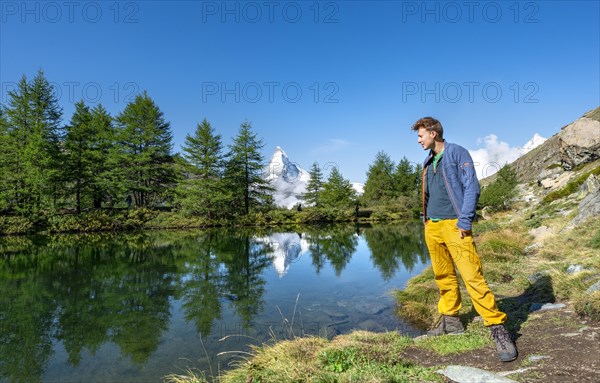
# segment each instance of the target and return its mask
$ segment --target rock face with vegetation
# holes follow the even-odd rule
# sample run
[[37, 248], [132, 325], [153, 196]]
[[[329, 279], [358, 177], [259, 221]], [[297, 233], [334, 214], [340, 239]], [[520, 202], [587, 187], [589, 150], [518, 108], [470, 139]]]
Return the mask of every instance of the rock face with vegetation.
[[580, 118], [572, 123], [563, 127], [560, 132], [549, 138], [546, 142], [515, 161], [511, 166], [516, 170], [518, 182], [528, 182], [534, 179], [541, 183], [546, 179], [556, 179], [565, 171], [573, 170], [582, 164], [593, 162], [600, 157], [600, 107], [585, 114]]

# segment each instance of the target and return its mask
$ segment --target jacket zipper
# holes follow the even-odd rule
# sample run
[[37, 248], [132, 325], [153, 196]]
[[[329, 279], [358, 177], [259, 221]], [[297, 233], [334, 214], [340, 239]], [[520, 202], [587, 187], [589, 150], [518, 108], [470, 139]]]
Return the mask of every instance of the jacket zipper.
[[454, 209], [458, 217], [460, 218], [461, 214], [459, 213], [462, 213], [458, 210], [457, 205], [454, 199], [453, 193], [450, 187], [446, 177], [446, 173], [445, 172], [443, 162], [442, 165], [442, 173], [448, 194], [449, 195]]

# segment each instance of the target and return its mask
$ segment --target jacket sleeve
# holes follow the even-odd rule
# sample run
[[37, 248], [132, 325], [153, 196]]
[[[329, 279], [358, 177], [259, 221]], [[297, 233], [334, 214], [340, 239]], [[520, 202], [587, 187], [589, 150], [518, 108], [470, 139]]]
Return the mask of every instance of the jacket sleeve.
[[477, 177], [472, 158], [466, 149], [461, 148], [459, 158], [459, 178], [462, 184], [464, 196], [463, 204], [461, 210], [457, 226], [462, 229], [467, 230], [472, 230], [472, 221], [474, 220], [476, 212], [476, 207], [480, 193], [480, 186]]

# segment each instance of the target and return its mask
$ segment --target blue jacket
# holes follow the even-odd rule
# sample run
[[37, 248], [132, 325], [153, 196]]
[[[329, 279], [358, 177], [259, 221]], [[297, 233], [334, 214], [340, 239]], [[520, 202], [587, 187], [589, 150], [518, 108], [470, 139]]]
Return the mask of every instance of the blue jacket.
[[[466, 149], [458, 145], [444, 141], [444, 154], [441, 162], [442, 166], [442, 172], [446, 187], [453, 207], [458, 217], [458, 228], [468, 230], [472, 230], [472, 222], [475, 217], [475, 212], [480, 193], [480, 188], [472, 158]], [[426, 174], [427, 168], [432, 162], [434, 154], [430, 153], [423, 163], [422, 192], [423, 208], [423, 218], [426, 219], [426, 210], [428, 198], [426, 194]]]

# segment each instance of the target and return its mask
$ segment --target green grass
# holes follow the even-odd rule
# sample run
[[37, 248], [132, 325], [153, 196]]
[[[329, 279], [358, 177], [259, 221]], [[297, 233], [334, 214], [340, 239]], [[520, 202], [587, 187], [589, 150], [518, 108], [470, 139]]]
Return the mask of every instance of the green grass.
[[598, 229], [593, 237], [591, 238], [590, 243], [590, 247], [594, 249], [600, 249], [600, 229]]
[[171, 374], [163, 378], [165, 383], [208, 383], [208, 381], [205, 377], [204, 373], [200, 371], [193, 370], [189, 369], [183, 374]]
[[218, 380], [222, 383], [245, 383], [250, 381], [266, 383], [293, 382], [407, 382], [442, 381], [441, 377], [431, 368], [419, 367], [398, 357], [407, 346], [414, 344], [413, 340], [394, 332], [379, 334], [357, 331], [350, 334], [338, 336], [330, 341], [318, 337], [298, 338], [256, 348], [252, 359], [240, 363], [236, 369], [225, 373]]
[[428, 337], [421, 340], [416, 343], [418, 347], [431, 350], [441, 355], [457, 353], [469, 351], [481, 348], [492, 344], [489, 332], [480, 322], [469, 324], [465, 333], [458, 335], [447, 335], [435, 337]]
[[600, 291], [597, 291], [591, 294], [582, 294], [578, 296], [575, 300], [575, 308], [577, 312], [581, 315], [589, 317], [598, 320], [600, 317]]
[[473, 229], [475, 233], [480, 234], [491, 231], [499, 230], [500, 226], [497, 222], [487, 220], [475, 223]]
[[439, 296], [439, 290], [434, 280], [433, 269], [429, 267], [419, 275], [410, 280], [405, 288], [401, 290], [394, 290], [393, 294], [398, 304], [397, 309], [397, 314], [417, 327], [424, 329], [431, 325], [437, 315], [436, 303]]

